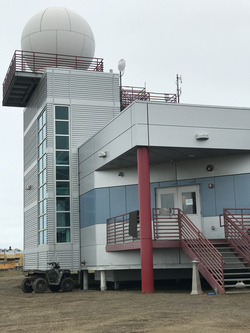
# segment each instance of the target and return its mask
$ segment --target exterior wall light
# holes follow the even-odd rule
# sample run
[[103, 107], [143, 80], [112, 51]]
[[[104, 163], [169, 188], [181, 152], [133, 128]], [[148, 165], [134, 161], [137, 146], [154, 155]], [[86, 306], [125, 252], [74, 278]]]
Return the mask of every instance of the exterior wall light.
[[31, 185], [29, 185], [25, 187], [25, 190], [31, 190]]
[[207, 133], [197, 133], [196, 136], [196, 140], [208, 140], [209, 138], [209, 134]]
[[107, 155], [107, 151], [100, 151], [98, 155], [100, 158], [105, 158]]

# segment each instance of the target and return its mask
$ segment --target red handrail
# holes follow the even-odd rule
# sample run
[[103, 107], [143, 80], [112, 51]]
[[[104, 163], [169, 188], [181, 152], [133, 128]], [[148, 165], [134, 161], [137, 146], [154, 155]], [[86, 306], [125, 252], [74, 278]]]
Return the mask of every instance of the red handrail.
[[129, 105], [134, 101], [137, 100], [142, 100], [163, 102], [172, 103], [177, 103], [177, 95], [172, 93], [161, 93], [147, 92], [145, 88], [139, 87], [126, 86], [122, 86], [121, 89], [121, 95], [122, 109], [126, 108]]
[[3, 84], [3, 97], [6, 93], [13, 76], [16, 71], [27, 72], [34, 72], [38, 73], [44, 72], [45, 68], [52, 67], [67, 68], [83, 70], [94, 71], [98, 71], [103, 72], [104, 67], [102, 58], [94, 58], [66, 55], [46, 53], [25, 51], [20, 50], [16, 50], [13, 56], [6, 75]]
[[129, 213], [125, 214], [123, 214], [118, 216], [107, 219], [106, 223], [107, 237], [107, 245], [122, 244], [129, 243], [135, 241], [140, 240], [140, 225], [138, 222], [137, 227], [137, 238], [133, 237], [129, 235]]
[[250, 238], [249, 234], [250, 220], [250, 209], [223, 209], [224, 224], [225, 232], [225, 237], [228, 241], [237, 251], [244, 259], [244, 260], [250, 264]]
[[[224, 284], [224, 279], [223, 268], [224, 262], [221, 254], [203, 234], [182, 211], [183, 210], [173, 208], [169, 214], [169, 216], [161, 216], [161, 209], [153, 208], [154, 226], [154, 231], [158, 239], [164, 235], [169, 239], [175, 230], [175, 238], [177, 235], [177, 228], [173, 226], [173, 221], [178, 221], [179, 238], [180, 238], [182, 247], [184, 251], [191, 260], [198, 259], [199, 263], [198, 268], [202, 274], [214, 289], [217, 288], [220, 293], [225, 293]], [[157, 230], [157, 226], [160, 222], [161, 230], [165, 231], [159, 235]]]

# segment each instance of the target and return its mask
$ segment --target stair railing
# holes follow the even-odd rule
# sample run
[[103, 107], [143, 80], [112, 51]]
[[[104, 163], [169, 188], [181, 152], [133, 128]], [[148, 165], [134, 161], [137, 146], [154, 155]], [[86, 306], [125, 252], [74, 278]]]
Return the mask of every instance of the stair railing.
[[224, 262], [223, 258], [221, 254], [213, 245], [180, 209], [175, 209], [178, 215], [180, 235], [181, 244], [184, 251], [191, 261], [197, 258], [199, 262], [198, 268], [202, 275], [206, 279], [213, 289], [217, 288], [219, 293], [225, 293], [224, 282], [224, 277], [223, 268]]
[[[225, 233], [225, 238], [236, 250], [244, 259], [250, 266], [250, 231], [247, 227], [249, 224], [249, 215], [250, 209], [223, 209], [223, 213]], [[221, 215], [220, 217], [220, 222], [221, 226], [223, 226], [221, 222]]]

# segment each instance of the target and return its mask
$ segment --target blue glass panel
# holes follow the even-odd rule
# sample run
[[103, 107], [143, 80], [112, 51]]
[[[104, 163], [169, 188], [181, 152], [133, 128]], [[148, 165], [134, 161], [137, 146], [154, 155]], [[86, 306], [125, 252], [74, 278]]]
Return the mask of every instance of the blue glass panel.
[[43, 237], [44, 235], [43, 240], [43, 244], [47, 244], [47, 230], [44, 230], [43, 233]]
[[68, 107], [64, 106], [56, 106], [55, 109], [55, 118], [57, 119], [68, 120]]
[[43, 112], [42, 117], [42, 124], [44, 125], [46, 122], [46, 112]]
[[62, 134], [66, 135], [69, 134], [69, 125], [68, 121], [56, 121], [56, 134]]
[[57, 242], [60, 243], [65, 243], [70, 242], [70, 228], [57, 228]]
[[46, 211], [46, 200], [47, 199], [43, 200], [43, 212], [45, 215]]
[[57, 227], [69, 227], [70, 225], [70, 213], [68, 212], [60, 212], [62, 213], [57, 213]]
[[69, 165], [69, 151], [57, 151], [56, 154], [56, 164], [60, 164]]
[[39, 245], [42, 245], [43, 243], [43, 233], [41, 230], [39, 233]]
[[65, 150], [69, 149], [69, 137], [67, 136], [56, 136], [56, 149], [65, 149]]
[[68, 182], [56, 182], [56, 194], [59, 195], [70, 195], [70, 183]]
[[56, 169], [56, 179], [59, 180], [69, 180], [69, 167], [67, 166], [57, 166]]
[[56, 200], [56, 210], [59, 211], [70, 211], [70, 198], [68, 197], [57, 197]]

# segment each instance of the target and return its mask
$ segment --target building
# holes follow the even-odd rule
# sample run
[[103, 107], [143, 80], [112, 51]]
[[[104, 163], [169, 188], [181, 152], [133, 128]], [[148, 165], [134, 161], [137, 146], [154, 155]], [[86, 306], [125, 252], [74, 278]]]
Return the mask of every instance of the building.
[[[190, 278], [192, 259], [198, 258], [200, 271], [213, 288], [224, 294], [227, 272], [231, 276], [242, 271], [241, 279], [247, 283], [250, 248], [250, 239], [248, 233], [249, 218], [250, 149], [250, 109], [178, 104], [176, 94], [151, 94], [142, 89], [119, 87], [119, 73], [103, 72], [103, 59], [95, 58], [47, 50], [30, 51], [25, 44], [23, 51], [16, 51], [4, 82], [3, 105], [24, 107], [24, 269], [47, 268], [47, 263], [56, 256], [62, 267], [84, 272], [84, 284], [87, 289], [87, 270], [94, 270], [96, 279], [101, 279], [101, 289], [106, 290], [106, 281], [113, 281], [117, 288], [119, 281], [142, 279], [142, 291], [152, 292], [154, 279]], [[227, 244], [232, 258], [224, 265], [226, 257], [221, 254]], [[52, 9], [52, 15], [65, 15], [65, 9]]]
[[0, 249], [0, 270], [4, 270], [15, 269], [17, 270], [22, 269], [23, 265], [23, 253], [21, 250], [17, 249], [12, 249], [10, 246], [9, 249]]

